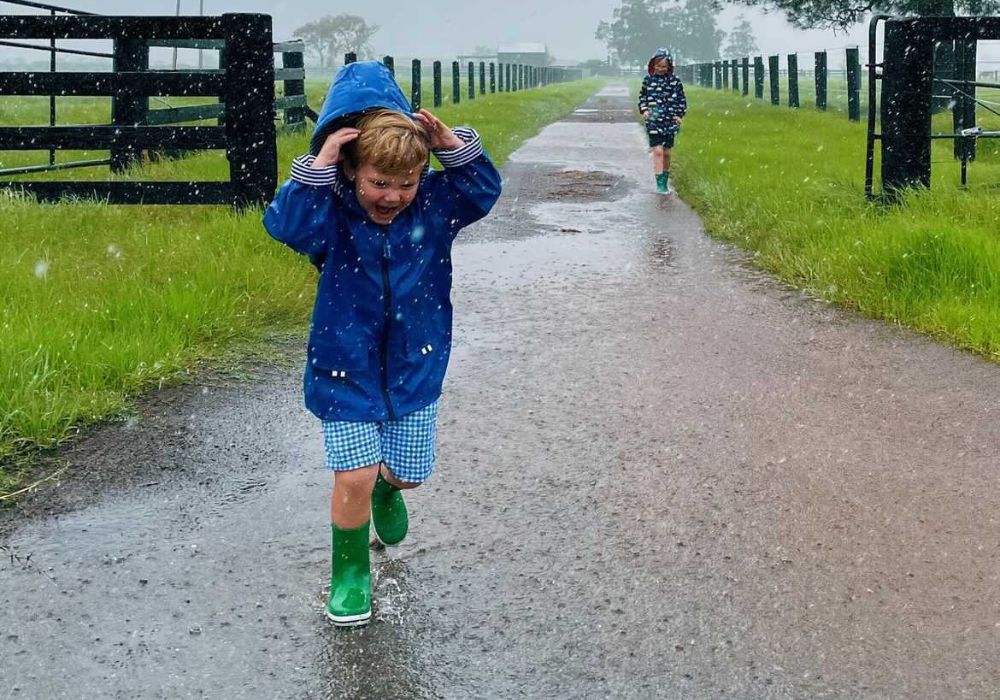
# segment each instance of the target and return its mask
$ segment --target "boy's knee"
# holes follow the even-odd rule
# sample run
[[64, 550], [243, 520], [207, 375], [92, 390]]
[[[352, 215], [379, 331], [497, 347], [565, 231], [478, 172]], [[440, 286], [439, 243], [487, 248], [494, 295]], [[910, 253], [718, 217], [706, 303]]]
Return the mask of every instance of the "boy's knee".
[[334, 473], [334, 480], [335, 486], [341, 486], [347, 489], [371, 489], [374, 485], [378, 470], [379, 464], [374, 464], [363, 467], [346, 471], [338, 471]]

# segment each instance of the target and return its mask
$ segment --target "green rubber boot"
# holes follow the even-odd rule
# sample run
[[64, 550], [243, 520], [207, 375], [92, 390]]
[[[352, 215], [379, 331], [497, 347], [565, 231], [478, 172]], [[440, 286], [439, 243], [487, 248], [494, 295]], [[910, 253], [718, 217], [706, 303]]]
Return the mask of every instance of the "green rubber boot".
[[656, 189], [657, 193], [664, 194], [668, 193], [668, 175], [666, 172], [656, 173]]
[[383, 478], [380, 470], [372, 494], [372, 521], [377, 536], [384, 545], [396, 545], [404, 539], [408, 530], [408, 516], [406, 506], [401, 491]]
[[330, 595], [326, 608], [326, 614], [337, 626], [354, 626], [367, 624], [371, 616], [371, 578], [369, 554], [369, 522], [359, 527], [347, 529], [332, 525], [332, 559], [330, 589]]

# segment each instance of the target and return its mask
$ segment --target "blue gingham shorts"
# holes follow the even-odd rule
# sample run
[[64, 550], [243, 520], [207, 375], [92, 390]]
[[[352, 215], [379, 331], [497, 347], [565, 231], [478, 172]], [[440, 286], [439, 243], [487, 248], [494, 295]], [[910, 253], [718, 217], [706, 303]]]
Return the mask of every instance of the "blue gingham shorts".
[[327, 469], [334, 471], [348, 471], [383, 462], [399, 481], [418, 483], [425, 481], [432, 473], [436, 455], [435, 450], [438, 405], [437, 400], [428, 406], [394, 420], [365, 422], [345, 421], [322, 421]]

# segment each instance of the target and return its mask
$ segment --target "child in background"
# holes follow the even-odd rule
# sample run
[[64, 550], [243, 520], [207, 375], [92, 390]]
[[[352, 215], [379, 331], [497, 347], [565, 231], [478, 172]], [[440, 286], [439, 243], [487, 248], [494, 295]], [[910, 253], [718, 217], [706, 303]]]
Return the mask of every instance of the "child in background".
[[[365, 625], [371, 617], [369, 522], [385, 545], [399, 543], [407, 533], [408, 517], [401, 490], [417, 487], [429, 477], [434, 466], [437, 408], [452, 342], [451, 247], [459, 230], [488, 214], [500, 194], [501, 181], [476, 132], [469, 128], [449, 129], [426, 109], [414, 114], [391, 74], [380, 62], [351, 63], [338, 71], [312, 136], [311, 154], [295, 159], [290, 175], [265, 213], [264, 226], [273, 237], [312, 259], [320, 271], [309, 340], [304, 385], [306, 407], [322, 421], [327, 467], [333, 472], [331, 581], [326, 614], [337, 626]], [[445, 168], [434, 172], [427, 167], [431, 151]]]
[[653, 165], [658, 193], [669, 194], [669, 175], [671, 151], [687, 107], [682, 81], [675, 74], [671, 55], [666, 49], [658, 49], [648, 63], [648, 75], [643, 78], [638, 101], [638, 108], [645, 121], [649, 144], [652, 152]]

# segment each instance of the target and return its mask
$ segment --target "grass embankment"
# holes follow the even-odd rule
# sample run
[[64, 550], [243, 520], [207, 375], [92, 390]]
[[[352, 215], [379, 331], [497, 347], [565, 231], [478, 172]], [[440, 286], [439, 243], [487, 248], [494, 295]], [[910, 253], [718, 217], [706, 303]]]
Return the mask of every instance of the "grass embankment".
[[[867, 203], [864, 196], [865, 125], [810, 109], [794, 110], [704, 89], [691, 88], [688, 92], [691, 107], [675, 151], [673, 172], [683, 197], [699, 211], [711, 233], [755, 252], [757, 264], [816, 296], [853, 308], [871, 316], [903, 324], [1000, 361], [1000, 236], [1000, 152], [997, 141], [980, 141], [977, 159], [970, 167], [970, 187], [960, 189], [960, 165], [952, 159], [950, 141], [934, 142], [931, 191], [911, 192], [900, 206], [884, 207]], [[949, 113], [935, 118], [934, 131], [952, 132]], [[997, 130], [996, 116], [981, 113], [980, 124]]]
[[[236, 354], [262, 348], [277, 334], [305, 332], [316, 276], [308, 262], [269, 238], [261, 227], [259, 210], [239, 215], [224, 207], [109, 206], [87, 201], [42, 205], [0, 192], [0, 494], [9, 491], [18, 480], [18, 458], [36, 448], [54, 446], [79, 427], [118, 414], [138, 392], [166, 381], [177, 381], [201, 360], [224, 361]], [[514, 93], [497, 94], [435, 110], [447, 124], [469, 123], [477, 127], [496, 162], [501, 165], [515, 148], [544, 125], [567, 114], [599, 87], [597, 81], [585, 81]], [[216, 152], [150, 166], [132, 175], [141, 178], [226, 179], [226, 161]], [[308, 150], [308, 134], [282, 136], [279, 141], [279, 173], [287, 173], [293, 157]], [[107, 168], [97, 171], [66, 171], [57, 177], [107, 177]], [[326, 85], [310, 85], [313, 106], [320, 104]], [[91, 115], [78, 121], [101, 122]], [[12, 113], [0, 103], [0, 115]]]

